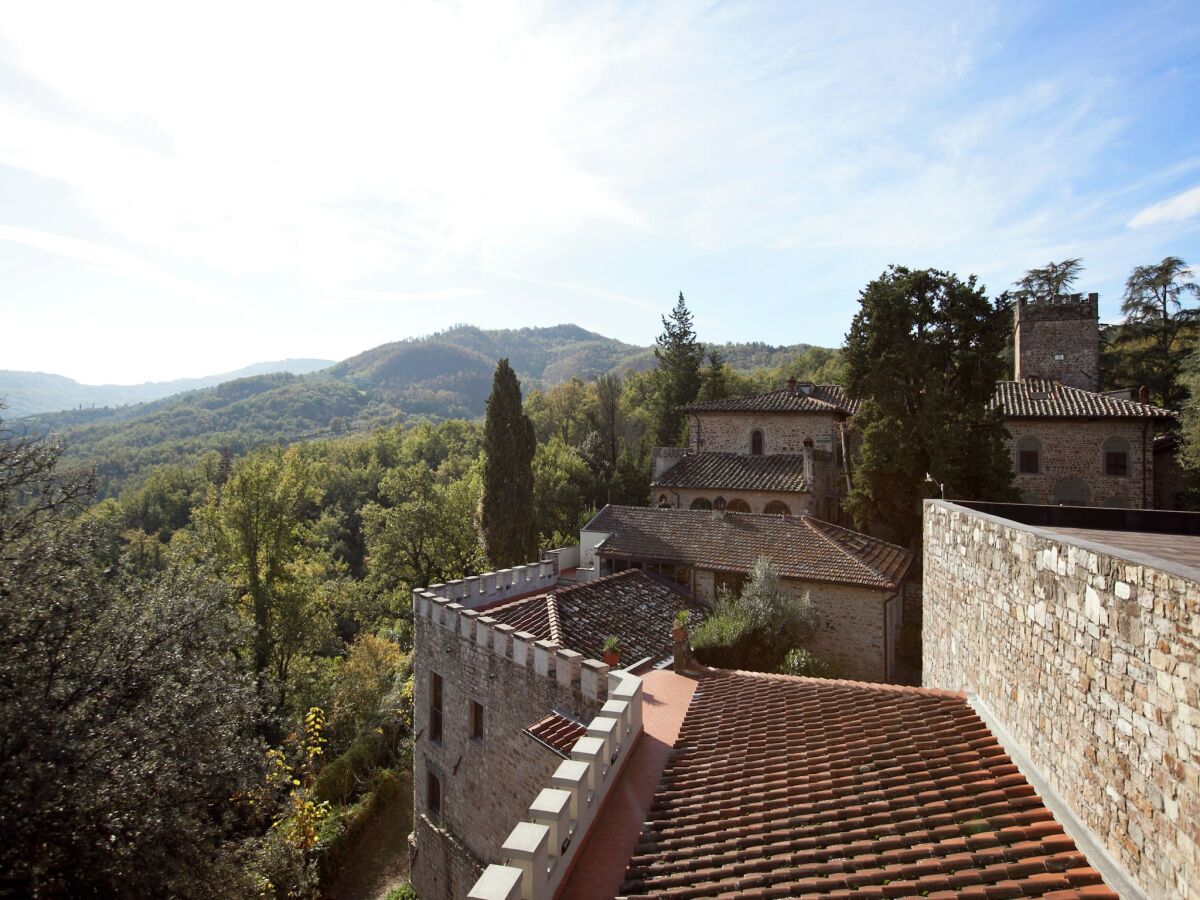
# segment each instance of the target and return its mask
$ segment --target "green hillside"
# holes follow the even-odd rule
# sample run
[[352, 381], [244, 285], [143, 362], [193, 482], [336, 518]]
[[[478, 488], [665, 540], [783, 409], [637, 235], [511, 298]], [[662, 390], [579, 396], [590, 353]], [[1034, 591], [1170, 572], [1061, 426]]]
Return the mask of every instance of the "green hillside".
[[[507, 357], [518, 373], [526, 393], [576, 378], [590, 380], [608, 371], [645, 370], [654, 366], [652, 349], [625, 344], [572, 325], [490, 331], [462, 325], [428, 337], [385, 344], [308, 375], [280, 373], [256, 375], [146, 403], [118, 407], [75, 409], [26, 417], [15, 422], [17, 429], [58, 435], [67, 444], [67, 461], [98, 466], [103, 496], [153, 465], [178, 461], [227, 447], [236, 455], [257, 446], [288, 443], [378, 427], [414, 419], [473, 418], [482, 415], [497, 359]], [[831, 352], [806, 346], [774, 347], [763, 344], [721, 345], [720, 352], [735, 369], [754, 373], [766, 385], [787, 365], [819, 366]]]

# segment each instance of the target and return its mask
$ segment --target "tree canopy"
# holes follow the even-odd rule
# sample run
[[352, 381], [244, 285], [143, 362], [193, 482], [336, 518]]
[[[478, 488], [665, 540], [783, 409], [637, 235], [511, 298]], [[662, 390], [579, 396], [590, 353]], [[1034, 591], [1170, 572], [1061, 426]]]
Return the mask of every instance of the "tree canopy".
[[538, 552], [536, 524], [534, 519], [533, 466], [536, 443], [533, 425], [523, 409], [520, 382], [506, 359], [501, 359], [495, 371], [492, 391], [488, 400], [484, 429], [484, 446], [485, 458], [481, 523], [487, 557], [493, 567], [499, 569], [524, 564], [537, 559]]
[[658, 364], [656, 375], [655, 439], [658, 446], [674, 446], [683, 440], [686, 417], [678, 408], [696, 400], [702, 384], [701, 368], [705, 353], [704, 345], [698, 341], [691, 314], [681, 292], [670, 314], [662, 317], [663, 331], [656, 339], [654, 354]]
[[1004, 377], [1003, 351], [1012, 326], [1008, 299], [989, 300], [973, 275], [965, 281], [948, 272], [893, 266], [865, 287], [846, 342], [847, 390], [863, 401], [853, 426], [863, 435], [847, 505], [860, 529], [882, 524], [902, 543], [912, 543], [920, 531], [921, 499], [932, 494], [926, 475], [945, 485], [946, 496], [977, 500], [1014, 500], [1012, 468], [1005, 442], [1006, 434], [999, 410], [989, 408], [996, 381]]

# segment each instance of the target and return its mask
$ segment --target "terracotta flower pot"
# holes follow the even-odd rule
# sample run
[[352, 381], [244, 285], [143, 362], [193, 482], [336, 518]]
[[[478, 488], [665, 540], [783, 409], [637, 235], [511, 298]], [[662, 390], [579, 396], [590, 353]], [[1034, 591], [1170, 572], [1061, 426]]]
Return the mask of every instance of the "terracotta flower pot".
[[619, 664], [620, 658], [620, 651], [603, 651], [602, 654], [603, 660], [610, 668], [614, 668]]
[[672, 637], [675, 642], [680, 642], [685, 640], [687, 636], [687, 628], [676, 628], [672, 630]]

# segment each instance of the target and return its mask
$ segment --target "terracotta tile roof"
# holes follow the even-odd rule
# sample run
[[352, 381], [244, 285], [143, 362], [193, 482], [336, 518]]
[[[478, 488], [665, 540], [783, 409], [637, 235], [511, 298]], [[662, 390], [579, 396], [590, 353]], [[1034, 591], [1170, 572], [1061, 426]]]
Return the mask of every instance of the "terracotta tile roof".
[[600, 658], [605, 637], [616, 634], [621, 640], [623, 663], [632, 663], [649, 656], [657, 662], [672, 655], [671, 625], [679, 609], [691, 610], [693, 623], [702, 620], [706, 608], [682, 589], [664, 580], [638, 570], [627, 571], [538, 596], [511, 602], [488, 610], [487, 614], [501, 622], [532, 634], [539, 639], [552, 640], [587, 657]]
[[994, 408], [1000, 406], [1006, 418], [1168, 418], [1174, 415], [1171, 411], [1148, 404], [1067, 386], [1047, 379], [1031, 378], [1018, 381], [999, 381], [990, 405]]
[[657, 789], [640, 839], [629, 862], [622, 894], [629, 898], [776, 897], [1096, 897], [1115, 898], [962, 696], [943, 691], [732, 672], [710, 672], [702, 676]]
[[679, 407], [684, 412], [752, 412], [775, 413], [835, 413], [852, 416], [858, 409], [858, 401], [848, 398], [840, 385], [828, 384], [800, 385], [794, 393], [786, 388], [761, 394], [694, 403]]
[[782, 576], [801, 580], [865, 586], [882, 590], [894, 590], [907, 572], [913, 555], [903, 548], [808, 516], [792, 517], [745, 513], [727, 513], [720, 519], [708, 511], [608, 505], [583, 528], [587, 531], [610, 533], [597, 550], [603, 557], [668, 562], [726, 572], [748, 573], [759, 556], [768, 557]]
[[569, 758], [569, 754], [576, 741], [586, 734], [586, 726], [557, 712], [552, 712], [544, 718], [524, 729], [525, 733], [531, 736], [564, 758]]
[[734, 490], [805, 492], [809, 489], [804, 478], [804, 458], [799, 455], [774, 455], [750, 456], [731, 453], [702, 452], [686, 455], [652, 484], [658, 487], [686, 488], [693, 487]]

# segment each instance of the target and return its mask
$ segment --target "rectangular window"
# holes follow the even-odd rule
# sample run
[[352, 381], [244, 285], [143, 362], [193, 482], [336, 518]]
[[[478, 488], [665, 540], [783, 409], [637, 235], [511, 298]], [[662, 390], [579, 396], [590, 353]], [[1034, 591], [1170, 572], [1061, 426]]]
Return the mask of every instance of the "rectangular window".
[[1021, 450], [1019, 453], [1019, 473], [1024, 474], [1038, 474], [1038, 450]]
[[427, 802], [426, 806], [428, 814], [432, 817], [440, 817], [442, 810], [442, 802], [440, 778], [431, 770], [427, 770], [427, 783], [426, 798]]
[[1128, 457], [1126, 452], [1105, 452], [1105, 467], [1106, 475], [1122, 477], [1127, 476], [1128, 472]]
[[484, 736], [484, 709], [481, 703], [472, 701], [470, 705], [470, 738], [477, 740], [482, 741]]
[[429, 735], [431, 741], [438, 742], [442, 741], [443, 725], [443, 685], [441, 676], [431, 672], [430, 689]]

